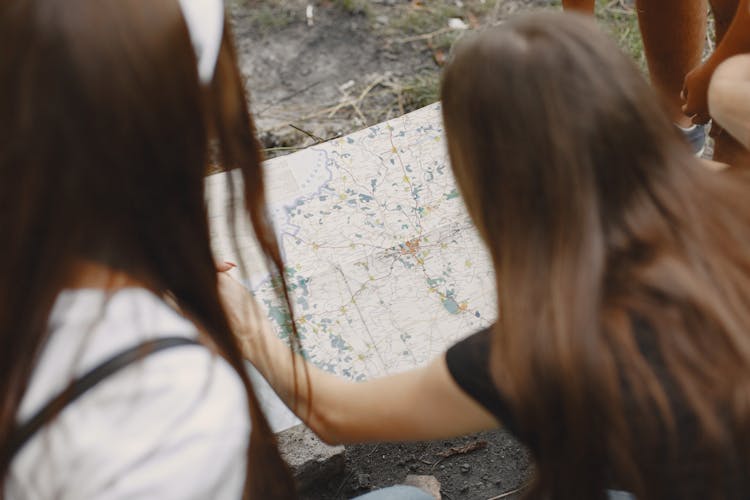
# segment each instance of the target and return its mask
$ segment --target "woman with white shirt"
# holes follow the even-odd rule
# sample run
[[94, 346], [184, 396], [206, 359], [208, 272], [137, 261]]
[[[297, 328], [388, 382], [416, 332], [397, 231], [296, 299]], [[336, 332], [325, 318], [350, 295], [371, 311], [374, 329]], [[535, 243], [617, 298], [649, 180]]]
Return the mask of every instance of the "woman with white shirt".
[[[241, 172], [244, 200], [260, 245], [276, 272], [281, 268], [280, 252], [266, 217], [261, 153], [220, 0], [3, 0], [0, 4], [0, 233], [4, 237], [0, 249], [0, 499], [283, 499], [295, 497], [297, 491], [254, 393], [242, 356], [219, 299], [204, 196], [204, 180], [210, 160]], [[380, 491], [379, 499], [422, 500], [430, 496], [416, 488], [402, 486]]]
[[265, 222], [260, 150], [219, 0], [5, 0], [0, 6], [0, 287], [0, 499], [157, 498], [289, 498], [296, 491], [259, 406], [218, 297], [203, 190], [211, 143], [224, 166], [241, 169], [248, 204], [260, 241], [268, 256], [278, 264], [278, 251]]

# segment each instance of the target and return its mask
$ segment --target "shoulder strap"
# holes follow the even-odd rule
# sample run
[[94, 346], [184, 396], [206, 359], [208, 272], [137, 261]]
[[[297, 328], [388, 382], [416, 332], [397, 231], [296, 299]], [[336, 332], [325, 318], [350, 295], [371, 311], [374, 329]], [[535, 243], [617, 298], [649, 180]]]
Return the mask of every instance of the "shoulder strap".
[[147, 341], [118, 353], [95, 367], [80, 377], [71, 382], [69, 386], [54, 397], [28, 420], [14, 430], [9, 439], [8, 446], [7, 463], [11, 462], [15, 454], [19, 452], [32, 436], [45, 425], [51, 421], [65, 408], [103, 380], [131, 364], [151, 354], [170, 348], [187, 345], [200, 345], [196, 340], [184, 337], [164, 337]]

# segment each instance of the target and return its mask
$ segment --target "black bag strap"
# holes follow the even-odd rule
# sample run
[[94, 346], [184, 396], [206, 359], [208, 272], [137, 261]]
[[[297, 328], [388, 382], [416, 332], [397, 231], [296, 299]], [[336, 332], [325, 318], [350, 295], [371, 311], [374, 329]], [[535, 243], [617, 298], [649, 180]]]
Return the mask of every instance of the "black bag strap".
[[197, 340], [184, 337], [165, 337], [147, 341], [122, 351], [96, 366], [85, 374], [71, 382], [69, 386], [54, 397], [28, 420], [13, 431], [8, 442], [7, 464], [11, 462], [13, 458], [36, 432], [51, 421], [65, 408], [103, 380], [131, 364], [147, 356], [163, 350], [186, 345], [200, 345]]

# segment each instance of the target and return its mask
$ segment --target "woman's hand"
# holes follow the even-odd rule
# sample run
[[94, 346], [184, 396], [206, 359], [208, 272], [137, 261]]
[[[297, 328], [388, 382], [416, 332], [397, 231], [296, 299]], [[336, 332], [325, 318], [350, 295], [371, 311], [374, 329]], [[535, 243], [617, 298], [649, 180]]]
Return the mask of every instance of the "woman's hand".
[[[226, 265], [224, 272], [218, 273], [218, 291], [231, 327], [239, 341], [243, 351], [243, 355], [254, 364], [258, 366], [262, 356], [267, 356], [271, 344], [280, 343], [266, 315], [258, 305], [250, 292], [239, 282], [226, 273], [234, 266]], [[217, 264], [217, 270], [222, 268]]]
[[444, 355], [439, 357], [425, 367], [365, 382], [355, 383], [323, 371], [306, 362], [275, 335], [269, 320], [245, 287], [224, 272], [219, 272], [219, 292], [232, 328], [242, 344], [245, 357], [253, 363], [286, 405], [326, 442], [332, 444], [380, 440], [407, 440], [444, 438], [497, 427], [498, 423], [488, 412], [460, 389], [449, 373]]
[[701, 124], [709, 123], [710, 118], [708, 107], [708, 89], [711, 78], [716, 66], [709, 60], [694, 69], [686, 76], [682, 93], [682, 97], [684, 101], [683, 111], [685, 115], [691, 117], [694, 123]]
[[226, 272], [236, 267], [236, 264], [232, 262], [228, 261], [223, 261], [221, 262], [217, 262], [215, 263], [216, 267], [217, 272]]

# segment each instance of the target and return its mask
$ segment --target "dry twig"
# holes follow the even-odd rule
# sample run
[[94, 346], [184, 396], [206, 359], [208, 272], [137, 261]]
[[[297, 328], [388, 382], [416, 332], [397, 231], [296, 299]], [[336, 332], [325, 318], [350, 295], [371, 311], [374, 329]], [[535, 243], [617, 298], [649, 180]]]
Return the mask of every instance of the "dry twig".
[[524, 490], [527, 486], [526, 484], [523, 485], [515, 489], [505, 492], [499, 495], [488, 498], [487, 500], [500, 500], [508, 497], [512, 495], [520, 492]]
[[361, 103], [372, 90], [383, 82], [389, 75], [387, 74], [378, 76], [375, 80], [362, 91], [358, 97], [340, 102], [337, 106], [333, 107], [328, 115], [329, 118], [336, 114], [341, 109], [345, 107], [351, 107], [362, 121], [362, 126], [367, 126], [367, 122], [359, 106]]
[[467, 454], [477, 450], [483, 449], [487, 447], [488, 445], [487, 441], [475, 441], [464, 446], [458, 447], [452, 447], [445, 451], [435, 454], [440, 457], [445, 458], [456, 455], [463, 454]]
[[423, 40], [430, 40], [436, 36], [453, 31], [455, 30], [449, 27], [445, 27], [431, 32], [413, 36], [397, 39], [392, 40], [391, 42], [396, 43], [406, 43]]
[[289, 126], [294, 129], [306, 135], [314, 140], [318, 144], [326, 141], [326, 140], [302, 128], [291, 123], [289, 123]]
[[452, 447], [445, 451], [434, 454], [440, 458], [432, 464], [431, 471], [435, 470], [435, 467], [447, 458], [457, 455], [467, 454], [480, 449], [486, 448], [488, 444], [487, 441], [476, 441], [461, 447]]

